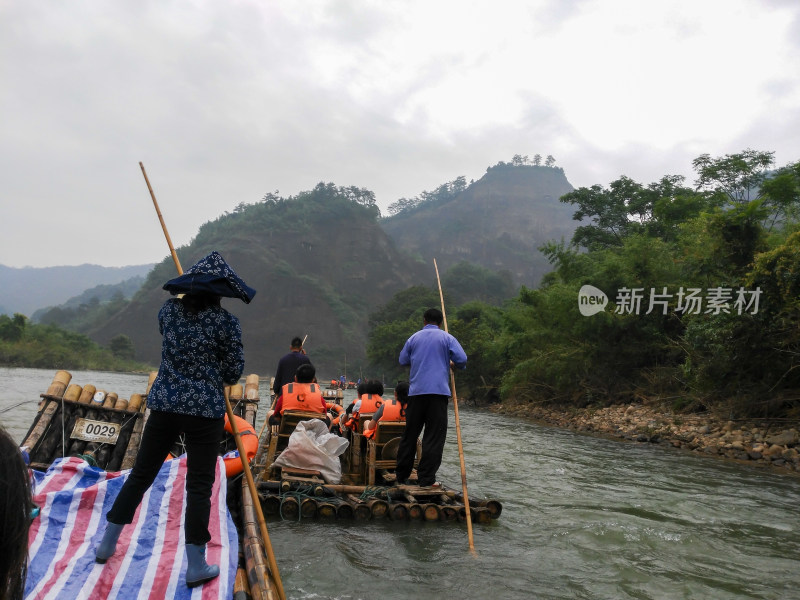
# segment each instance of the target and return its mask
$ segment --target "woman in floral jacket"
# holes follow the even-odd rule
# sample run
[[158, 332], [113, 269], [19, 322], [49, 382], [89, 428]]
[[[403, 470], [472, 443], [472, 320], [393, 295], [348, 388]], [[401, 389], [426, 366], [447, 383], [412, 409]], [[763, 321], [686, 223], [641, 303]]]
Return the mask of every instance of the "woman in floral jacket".
[[104, 563], [113, 554], [123, 526], [131, 523], [144, 494], [149, 489], [170, 449], [180, 434], [184, 434], [187, 453], [186, 506], [184, 530], [188, 563], [185, 581], [190, 588], [205, 583], [219, 574], [219, 566], [205, 563], [205, 547], [210, 538], [208, 528], [212, 487], [215, 479], [218, 452], [223, 433], [225, 408], [224, 386], [237, 383], [245, 365], [239, 320], [220, 306], [220, 296], [238, 297], [248, 304], [255, 294], [236, 274], [216, 250], [202, 259], [181, 276], [166, 283], [163, 288], [181, 297], [166, 300], [158, 315], [159, 329], [163, 337], [161, 366], [148, 395], [147, 404], [150, 410], [134, 466], [107, 516], [108, 521], [102, 542], [96, 551], [96, 562]]

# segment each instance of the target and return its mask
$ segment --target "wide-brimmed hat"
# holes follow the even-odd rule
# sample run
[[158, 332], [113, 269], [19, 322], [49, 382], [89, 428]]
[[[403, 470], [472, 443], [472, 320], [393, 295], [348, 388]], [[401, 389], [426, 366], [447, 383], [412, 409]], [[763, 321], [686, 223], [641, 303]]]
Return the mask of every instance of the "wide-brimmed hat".
[[163, 289], [175, 294], [208, 294], [226, 297], [239, 298], [248, 304], [256, 294], [256, 290], [248, 286], [235, 272], [216, 250], [205, 256], [180, 276], [170, 280], [163, 285]]

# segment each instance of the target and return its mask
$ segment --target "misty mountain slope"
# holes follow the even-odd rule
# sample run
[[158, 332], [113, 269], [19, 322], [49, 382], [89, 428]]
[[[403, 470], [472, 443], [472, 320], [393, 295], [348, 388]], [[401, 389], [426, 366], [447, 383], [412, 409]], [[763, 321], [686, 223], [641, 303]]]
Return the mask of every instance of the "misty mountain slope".
[[[419, 205], [390, 218], [381, 220], [371, 191], [323, 184], [288, 199], [269, 194], [262, 202], [243, 206], [202, 226], [191, 243], [177, 250], [185, 270], [211, 250], [218, 250], [257, 294], [250, 306], [233, 299], [223, 299], [223, 305], [239, 317], [243, 330], [247, 371], [270, 375], [294, 336], [308, 336], [306, 347], [322, 378], [339, 375], [347, 364], [350, 373], [358, 372], [365, 362], [369, 315], [391, 299], [395, 293], [413, 286], [436, 286], [432, 258], [436, 258], [443, 277], [451, 266], [467, 261], [498, 272], [509, 271], [516, 285], [535, 286], [550, 266], [536, 247], [551, 239], [570, 238], [575, 227], [572, 207], [560, 203], [557, 198], [573, 189], [560, 168], [500, 165], [488, 169], [485, 176], [452, 196]], [[160, 287], [178, 274], [170, 256], [151, 269], [140, 290], [124, 308], [87, 330], [92, 339], [106, 346], [115, 335], [126, 334], [133, 342], [137, 360], [156, 365], [160, 362], [161, 337], [157, 327], [157, 312], [169, 294]], [[461, 295], [469, 300], [469, 289]]]
[[[184, 269], [212, 250], [218, 250], [243, 279], [258, 292], [249, 306], [237, 300], [224, 299], [222, 305], [239, 317], [243, 331], [247, 371], [270, 374], [288, 348], [291, 337], [308, 335], [307, 349], [318, 369], [331, 373], [342, 369], [345, 355], [352, 368], [365, 354], [368, 314], [387, 301], [398, 291], [418, 283], [425, 273], [424, 266], [399, 251], [377, 222], [378, 210], [369, 199], [332, 186], [319, 184], [314, 190], [289, 199], [271, 198], [264, 202], [246, 206], [203, 226], [191, 244], [177, 251]], [[89, 334], [103, 345], [119, 332], [127, 335], [133, 340], [137, 359], [159, 364], [161, 339], [157, 327], [157, 312], [168, 295], [160, 286], [178, 272], [169, 257], [153, 269], [139, 292], [127, 307]]]
[[140, 288], [145, 279], [143, 275], [139, 275], [115, 284], [102, 284], [88, 289], [57, 306], [52, 306], [37, 310], [30, 317], [34, 322], [52, 323], [58, 325], [63, 325], [61, 317], [64, 313], [75, 312], [95, 307], [105, 302], [118, 299], [131, 299]]
[[382, 221], [382, 226], [400, 248], [429, 262], [435, 257], [441, 271], [464, 260], [495, 270], [509, 270], [515, 283], [535, 287], [551, 266], [538, 249], [541, 244], [550, 240], [570, 239], [577, 225], [571, 218], [575, 208], [559, 202], [559, 198], [574, 189], [560, 168], [501, 163], [488, 169], [486, 174], [450, 200], [443, 202], [426, 202]]
[[[105, 267], [93, 264], [85, 264], [77, 266], [60, 266], [40, 268], [29, 267], [17, 268], [0, 265], [0, 313], [6, 314], [21, 313], [31, 317], [38, 309], [59, 305], [95, 286], [117, 284], [134, 277], [145, 276], [154, 265], [148, 264], [120, 267]], [[103, 259], [99, 253], [98, 260]]]

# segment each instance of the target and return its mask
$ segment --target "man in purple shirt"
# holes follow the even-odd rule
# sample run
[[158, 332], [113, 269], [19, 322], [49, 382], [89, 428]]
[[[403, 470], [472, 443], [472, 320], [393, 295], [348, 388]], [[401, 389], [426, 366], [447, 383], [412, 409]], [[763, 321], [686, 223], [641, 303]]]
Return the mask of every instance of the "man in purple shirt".
[[467, 356], [456, 338], [440, 328], [444, 318], [440, 310], [431, 307], [423, 315], [423, 329], [417, 332], [407, 340], [400, 354], [399, 363], [410, 368], [408, 404], [406, 408], [406, 427], [398, 450], [396, 470], [397, 483], [402, 485], [412, 472], [417, 440], [424, 426], [424, 434], [422, 442], [422, 456], [417, 469], [418, 484], [425, 487], [434, 485], [437, 471], [441, 463], [447, 428], [447, 403], [450, 396], [450, 369], [452, 365], [462, 369], [466, 368]]

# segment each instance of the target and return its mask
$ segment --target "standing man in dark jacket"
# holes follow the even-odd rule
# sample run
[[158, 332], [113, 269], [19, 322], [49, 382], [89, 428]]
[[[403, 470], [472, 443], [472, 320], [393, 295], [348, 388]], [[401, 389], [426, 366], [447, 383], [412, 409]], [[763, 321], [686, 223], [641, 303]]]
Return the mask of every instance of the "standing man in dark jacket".
[[291, 340], [290, 352], [283, 356], [279, 361], [273, 385], [273, 389], [276, 399], [280, 396], [284, 385], [294, 381], [297, 369], [300, 365], [312, 363], [303, 348], [303, 339], [296, 337]]
[[407, 340], [400, 354], [399, 364], [410, 367], [409, 394], [406, 410], [406, 427], [398, 450], [396, 472], [397, 482], [402, 485], [412, 472], [417, 440], [424, 426], [424, 434], [422, 442], [422, 456], [418, 466], [418, 482], [420, 486], [431, 486], [436, 484], [436, 474], [441, 463], [447, 428], [447, 403], [450, 396], [450, 370], [453, 365], [461, 369], [466, 368], [467, 356], [456, 338], [440, 328], [443, 321], [443, 313], [432, 307], [423, 314], [423, 330], [418, 331]]

